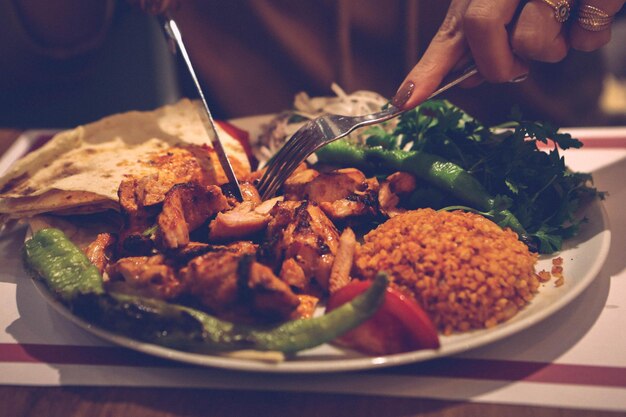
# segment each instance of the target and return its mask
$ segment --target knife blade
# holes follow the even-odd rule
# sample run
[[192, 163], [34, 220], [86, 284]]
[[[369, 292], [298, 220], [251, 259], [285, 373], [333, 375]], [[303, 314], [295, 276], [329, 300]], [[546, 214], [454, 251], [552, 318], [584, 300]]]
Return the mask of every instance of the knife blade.
[[226, 153], [216, 128], [214, 120], [207, 103], [203, 92], [190, 59], [183, 41], [181, 33], [174, 19], [169, 16], [161, 15], [158, 18], [169, 44], [171, 51], [175, 54], [177, 49], [182, 57], [199, 95], [201, 100], [201, 105], [199, 111], [202, 122], [206, 131], [217, 154], [221, 166], [224, 171], [229, 182], [232, 186], [232, 191], [234, 195], [239, 201], [243, 200], [241, 189], [231, 164]]

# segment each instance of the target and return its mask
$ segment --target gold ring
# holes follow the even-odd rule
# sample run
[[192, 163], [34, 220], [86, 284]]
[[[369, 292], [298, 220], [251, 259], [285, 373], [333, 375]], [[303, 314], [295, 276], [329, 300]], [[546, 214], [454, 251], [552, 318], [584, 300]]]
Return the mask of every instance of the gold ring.
[[599, 8], [588, 4], [582, 4], [577, 13], [577, 22], [583, 29], [596, 32], [608, 29], [613, 21], [613, 16]]
[[554, 1], [550, 0], [540, 0], [548, 5], [554, 10], [554, 14], [555, 18], [559, 23], [563, 23], [568, 20], [571, 13], [571, 8], [570, 3], [566, 0], [558, 0]]

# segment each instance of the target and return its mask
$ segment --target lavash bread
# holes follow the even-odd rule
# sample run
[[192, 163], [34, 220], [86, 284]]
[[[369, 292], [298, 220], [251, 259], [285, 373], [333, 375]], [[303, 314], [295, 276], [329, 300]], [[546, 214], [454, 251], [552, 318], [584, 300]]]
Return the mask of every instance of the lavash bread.
[[[17, 161], [0, 179], [0, 215], [4, 220], [27, 217], [42, 213], [70, 214], [98, 212], [119, 207], [117, 192], [121, 181], [129, 176], [159, 175], [160, 167], [150, 163], [150, 159], [159, 154], [167, 153], [170, 147], [201, 146], [209, 152], [208, 174], [211, 182], [220, 185], [227, 181], [201, 121], [197, 102], [184, 99], [175, 104], [144, 112], [134, 111], [113, 115], [92, 123], [59, 133], [43, 146]], [[242, 178], [250, 174], [250, 163], [241, 143], [217, 125], [218, 131], [237, 177]]]

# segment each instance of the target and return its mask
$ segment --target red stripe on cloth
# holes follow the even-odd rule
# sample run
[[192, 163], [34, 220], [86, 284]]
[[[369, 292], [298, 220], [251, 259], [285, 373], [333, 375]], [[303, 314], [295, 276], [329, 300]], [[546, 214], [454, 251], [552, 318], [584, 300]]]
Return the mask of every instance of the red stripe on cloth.
[[[596, 138], [578, 138], [584, 144], [582, 149], [599, 148], [611, 149], [626, 148], [626, 137], [622, 138], [602, 138], [600, 137]], [[541, 149], [550, 149], [554, 148], [554, 143], [550, 141], [547, 144], [537, 141], [537, 147]]]
[[584, 145], [584, 148], [626, 148], [626, 137], [622, 138], [601, 138], [585, 139], [581, 139]]
[[[479, 359], [450, 357], [430, 361], [376, 370], [372, 372], [385, 375], [420, 376], [485, 380], [513, 381], [626, 388], [626, 368], [620, 367], [565, 364], [555, 364], [536, 362], [489, 359]], [[27, 363], [41, 363], [74, 365], [187, 367], [192, 365], [174, 362], [140, 353], [120, 347], [108, 346], [76, 346], [41, 344], [15, 344], [5, 343], [0, 345], [0, 362]]]
[[563, 384], [601, 386], [626, 388], [626, 367], [620, 367], [569, 364], [557, 364], [523, 361], [488, 359], [456, 358], [451, 357], [436, 360], [380, 370], [381, 374], [410, 375], [488, 380], [518, 381]]

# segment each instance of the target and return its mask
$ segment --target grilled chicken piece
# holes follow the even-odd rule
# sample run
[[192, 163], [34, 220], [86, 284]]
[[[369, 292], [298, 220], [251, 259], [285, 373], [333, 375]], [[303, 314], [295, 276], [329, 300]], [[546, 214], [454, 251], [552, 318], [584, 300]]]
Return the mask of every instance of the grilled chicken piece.
[[358, 188], [363, 188], [363, 190], [358, 189], [354, 192], [346, 197], [333, 201], [320, 202], [318, 206], [334, 221], [344, 221], [351, 218], [359, 218], [376, 216], [378, 212], [378, 202], [377, 198], [379, 187], [378, 180], [374, 177], [365, 180], [364, 185]]
[[[240, 178], [241, 179], [252, 184], [257, 185], [262, 177], [264, 176], [267, 169], [267, 165], [256, 170], [247, 175]], [[298, 165], [291, 175], [293, 176], [303, 170], [308, 169], [308, 165], [304, 162]]]
[[240, 183], [240, 188], [242, 193], [243, 201], [252, 203], [255, 207], [262, 203], [261, 197], [257, 189], [252, 184], [248, 183]]
[[340, 221], [351, 217], [374, 216], [377, 212], [377, 198], [378, 184], [376, 178], [368, 179], [360, 170], [353, 168], [346, 168], [324, 173], [319, 173], [314, 170], [307, 170], [291, 176], [284, 186], [286, 200], [308, 200], [318, 204], [321, 209], [333, 220]]
[[354, 255], [357, 243], [355, 233], [349, 228], [345, 228], [340, 237], [339, 245], [331, 271], [329, 282], [329, 292], [332, 294], [350, 282], [350, 272], [352, 268]]
[[222, 213], [218, 213], [215, 219], [210, 222], [209, 229], [209, 239], [216, 242], [240, 239], [251, 236], [264, 230], [270, 219], [270, 215], [255, 212], [253, 203], [245, 200], [233, 209]]
[[323, 202], [319, 204], [320, 208], [332, 219], [335, 221], [341, 221], [353, 217], [360, 217], [374, 214], [376, 212], [374, 203], [372, 205], [372, 200], [367, 194], [362, 196], [355, 196], [354, 200], [352, 199], [342, 199], [331, 202]]
[[119, 233], [118, 242], [118, 249], [121, 256], [137, 256], [150, 254], [153, 248], [153, 243], [148, 236], [143, 233], [152, 226], [157, 213], [156, 207], [146, 207], [140, 202], [136, 192], [138, 185], [138, 180], [132, 177], [122, 181], [118, 190], [118, 194], [121, 210], [124, 220], [124, 224]]
[[296, 174], [292, 174], [285, 182], [284, 189], [285, 200], [308, 200], [316, 203], [325, 202], [330, 202], [347, 197], [357, 191], [363, 191], [368, 186], [365, 184], [366, 178], [362, 172], [353, 168], [346, 168], [324, 173], [320, 173], [313, 169], [306, 169]]
[[238, 178], [241, 180], [248, 182], [252, 184], [257, 184], [263, 176], [265, 174], [266, 168], [266, 167], [263, 168], [255, 170], [243, 178]]
[[338, 245], [339, 233], [337, 229], [320, 208], [309, 202], [285, 201], [276, 204], [271, 213], [272, 217], [266, 231], [266, 238], [261, 251], [261, 257], [278, 270], [285, 260], [292, 259], [298, 264], [308, 279], [314, 278], [322, 288], [327, 289], [330, 271]]
[[177, 183], [174, 178], [172, 178], [170, 174], [166, 172], [153, 174], [144, 176], [138, 179], [137, 180], [137, 196], [140, 204], [144, 206], [152, 206], [162, 202], [168, 190]]
[[262, 203], [255, 207], [255, 212], [262, 214], [269, 214], [276, 204], [284, 199], [282, 196], [278, 196], [262, 202]]
[[252, 262], [249, 267], [247, 285], [247, 289], [252, 299], [252, 305], [255, 311], [271, 318], [280, 319], [286, 319], [290, 317], [292, 313], [300, 304], [300, 299], [292, 291], [288, 285], [275, 276], [272, 270], [268, 267], [257, 262]]
[[170, 249], [182, 247], [189, 243], [189, 233], [194, 230], [215, 214], [229, 207], [226, 199], [218, 186], [213, 185], [205, 187], [195, 183], [178, 184], [167, 192], [161, 212], [158, 217], [159, 232], [163, 246]]
[[282, 197], [277, 197], [261, 203], [259, 197], [259, 202], [257, 206], [256, 198], [248, 201], [244, 195], [244, 202], [240, 203], [233, 209], [225, 212], [218, 213], [215, 219], [209, 224], [209, 240], [217, 242], [228, 241], [244, 238], [248, 238], [264, 230], [270, 219], [270, 211], [278, 201], [282, 201]]
[[126, 224], [120, 234], [119, 245], [122, 250], [122, 255], [150, 255], [153, 246], [150, 237], [141, 234], [153, 225], [160, 205], [164, 200], [167, 193], [177, 184], [194, 183], [198, 184], [202, 187], [207, 187], [213, 184], [220, 184], [219, 177], [224, 175], [216, 171], [215, 153], [209, 146], [188, 144], [179, 146], [173, 146], [161, 151], [151, 153], [143, 164], [158, 169], [157, 173], [140, 177], [129, 178], [123, 181], [118, 192], [120, 203]]
[[296, 310], [292, 313], [291, 320], [301, 319], [305, 319], [312, 318], [314, 314], [320, 299], [314, 295], [304, 294], [298, 294], [297, 296], [300, 302]]
[[389, 217], [392, 217], [407, 210], [398, 207], [401, 196], [408, 194], [414, 191], [416, 187], [416, 178], [411, 174], [404, 172], [397, 172], [390, 175], [381, 183], [378, 198], [380, 210], [383, 214]]
[[212, 158], [213, 150], [209, 147], [189, 144], [184, 146], [176, 146], [167, 148], [167, 150], [151, 155], [148, 163], [152, 166], [159, 168], [158, 174], [141, 177], [138, 182], [137, 193], [138, 200], [142, 206], [151, 206], [162, 202], [166, 194], [174, 185], [192, 182], [205, 186], [220, 183], [216, 180], [218, 176]]
[[168, 257], [171, 261], [173, 266], [177, 269], [184, 266], [195, 257], [203, 255], [210, 252], [222, 249], [224, 246], [216, 246], [205, 243], [193, 241], [184, 246], [168, 252]]
[[247, 254], [254, 254], [257, 247], [248, 242], [238, 242], [235, 244], [223, 247], [192, 259], [185, 267], [181, 268], [179, 274], [190, 294], [199, 298], [202, 304], [218, 314], [226, 314], [237, 302], [239, 289], [237, 272], [240, 259]]
[[309, 280], [306, 276], [302, 268], [294, 258], [289, 258], [284, 260], [281, 266], [279, 275], [282, 281], [283, 281], [292, 287], [297, 288], [300, 290], [306, 290], [309, 286]]
[[123, 288], [125, 292], [163, 299], [171, 299], [180, 295], [183, 290], [183, 286], [180, 280], [176, 277], [174, 269], [170, 265], [166, 264], [166, 258], [161, 254], [152, 256], [129, 257], [120, 259], [107, 267], [106, 272], [110, 279], [110, 283], [113, 288]]
[[97, 235], [95, 240], [86, 247], [85, 253], [90, 262], [97, 267], [100, 273], [102, 274], [111, 258], [113, 249], [117, 239], [109, 233], [102, 233]]
[[[242, 202], [246, 202], [250, 203], [254, 206], [261, 204], [262, 201], [259, 193], [255, 186], [248, 182], [240, 182], [239, 184], [242, 197]], [[234, 207], [241, 203], [234, 195], [234, 190], [232, 185], [230, 183], [222, 185], [222, 190], [227, 199], [230, 206]]]
[[355, 193], [360, 191], [364, 191], [367, 187], [365, 175], [357, 169], [353, 168], [344, 168], [321, 174], [310, 182], [306, 187], [306, 198], [311, 201], [318, 203], [325, 202], [331, 202], [346, 198]]
[[320, 175], [319, 172], [313, 169], [306, 169], [299, 172], [293, 173], [285, 181], [283, 185], [283, 193], [286, 200], [293, 200], [295, 201], [308, 199], [308, 193], [307, 189], [308, 185]]
[[251, 260], [250, 256], [256, 252], [256, 246], [248, 242], [239, 242], [216, 251], [207, 253], [190, 261], [187, 266], [181, 269], [180, 273], [190, 294], [198, 297], [202, 304], [212, 310], [215, 314], [235, 320], [259, 314], [265, 317], [285, 319], [296, 308], [299, 302], [288, 286], [277, 278], [270, 269]]

